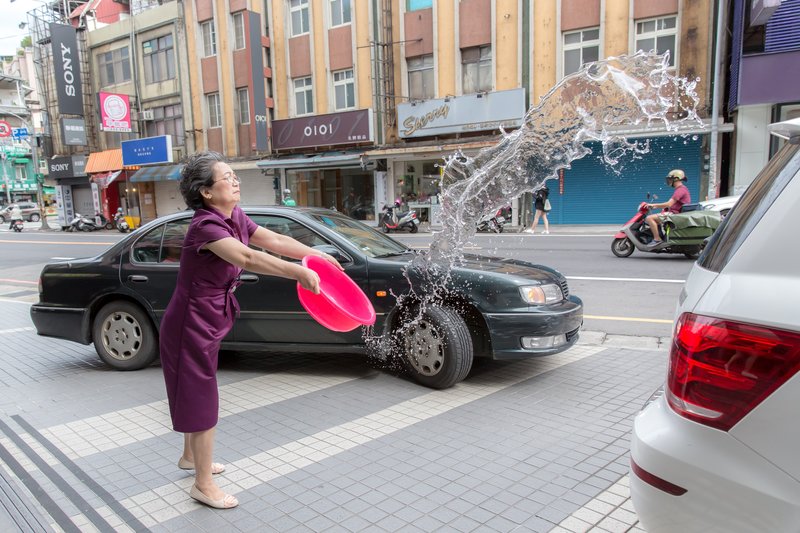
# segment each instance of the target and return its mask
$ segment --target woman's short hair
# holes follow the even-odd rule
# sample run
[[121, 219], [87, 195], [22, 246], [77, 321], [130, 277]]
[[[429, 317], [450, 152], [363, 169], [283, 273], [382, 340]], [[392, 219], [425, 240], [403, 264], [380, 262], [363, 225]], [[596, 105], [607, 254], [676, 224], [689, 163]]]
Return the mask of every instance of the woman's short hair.
[[201, 151], [193, 154], [188, 157], [181, 172], [179, 188], [186, 204], [190, 209], [195, 210], [204, 207], [202, 192], [202, 188], [214, 186], [213, 171], [214, 165], [218, 162], [224, 162], [225, 158], [220, 153], [213, 151]]

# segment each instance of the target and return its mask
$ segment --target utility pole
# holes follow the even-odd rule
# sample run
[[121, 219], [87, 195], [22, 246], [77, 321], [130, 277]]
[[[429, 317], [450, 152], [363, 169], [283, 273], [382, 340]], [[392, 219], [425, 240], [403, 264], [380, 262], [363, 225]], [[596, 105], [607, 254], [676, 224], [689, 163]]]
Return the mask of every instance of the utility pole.
[[9, 184], [6, 166], [7, 154], [3, 147], [2, 156], [3, 175], [6, 192], [7, 200], [7, 204], [11, 204], [10, 184]]

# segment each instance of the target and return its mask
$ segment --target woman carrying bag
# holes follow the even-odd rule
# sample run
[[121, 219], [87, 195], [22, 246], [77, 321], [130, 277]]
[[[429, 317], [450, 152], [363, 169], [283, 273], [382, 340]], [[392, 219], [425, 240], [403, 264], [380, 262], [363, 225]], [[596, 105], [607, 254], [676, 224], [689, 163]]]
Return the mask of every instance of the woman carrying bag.
[[543, 219], [545, 229], [542, 234], [549, 234], [549, 222], [546, 214], [552, 209], [548, 198], [549, 196], [549, 189], [544, 185], [536, 191], [534, 204], [535, 210], [534, 220], [531, 227], [525, 230], [526, 233], [534, 233], [540, 217]]

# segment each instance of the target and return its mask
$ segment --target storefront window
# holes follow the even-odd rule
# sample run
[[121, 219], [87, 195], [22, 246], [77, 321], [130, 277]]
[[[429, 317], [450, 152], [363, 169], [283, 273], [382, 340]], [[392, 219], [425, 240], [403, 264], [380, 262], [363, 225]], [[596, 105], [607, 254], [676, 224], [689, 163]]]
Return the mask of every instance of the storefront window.
[[321, 169], [317, 170], [287, 170], [287, 186], [299, 206], [310, 206], [332, 208], [359, 220], [372, 221], [376, 220], [374, 205], [374, 176], [372, 172], [366, 172], [359, 169]]
[[395, 180], [394, 195], [395, 199], [400, 201], [404, 208], [417, 210], [420, 220], [424, 222], [435, 222], [436, 214], [432, 211], [438, 211], [438, 195], [440, 191], [441, 167], [443, 160], [428, 160], [426, 161], [412, 161], [395, 163], [394, 172]]

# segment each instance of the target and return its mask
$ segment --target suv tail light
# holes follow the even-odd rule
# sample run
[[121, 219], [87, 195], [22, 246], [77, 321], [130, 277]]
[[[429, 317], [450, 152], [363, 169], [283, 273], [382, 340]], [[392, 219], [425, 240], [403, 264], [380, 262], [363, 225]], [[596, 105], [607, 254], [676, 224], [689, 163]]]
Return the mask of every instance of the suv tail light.
[[731, 428], [773, 392], [800, 370], [800, 334], [793, 332], [686, 313], [678, 319], [671, 350], [667, 382], [667, 400], [672, 409], [685, 418], [725, 431]]

